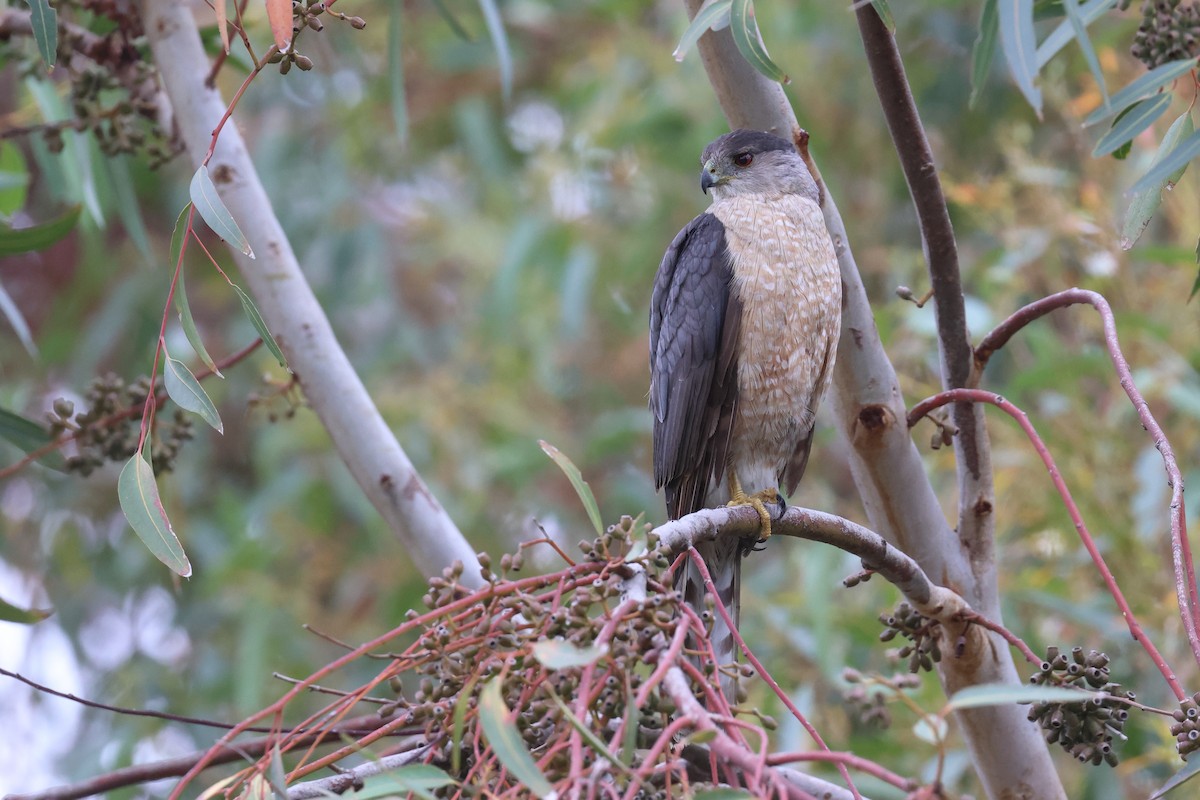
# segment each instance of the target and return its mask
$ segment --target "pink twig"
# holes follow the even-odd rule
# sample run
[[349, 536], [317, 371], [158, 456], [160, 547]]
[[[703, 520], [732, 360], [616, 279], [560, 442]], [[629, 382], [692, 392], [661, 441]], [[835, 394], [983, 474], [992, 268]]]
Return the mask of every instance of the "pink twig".
[[1089, 532], [1078, 508], [1049, 451], [1024, 412], [998, 394], [975, 389], [954, 389], [940, 393], [918, 403], [910, 412], [908, 418], [910, 426], [934, 409], [955, 402], [975, 402], [996, 405], [1015, 419], [1024, 431], [1047, 469], [1054, 484], [1082, 541], [1124, 617], [1132, 636], [1147, 652], [1178, 699], [1182, 700], [1187, 696], [1161, 654], [1145, 633], [1121, 591]]
[[[722, 602], [703, 559], [693, 546], [687, 552], [701, 574], [707, 590], [714, 599], [716, 608], [728, 626], [732, 635], [743, 653], [762, 678], [803, 727], [822, 751], [830, 750], [816, 729], [798, 709], [750, 649], [741, 636], [729, 612]], [[839, 764], [838, 771], [856, 800], [861, 800], [861, 796], [857, 790], [845, 767]]]
[[1043, 659], [1036, 655], [1024, 640], [1000, 624], [995, 622], [972, 610], [958, 613], [959, 618], [966, 622], [976, 624], [1001, 636], [1012, 646], [1022, 653], [1028, 662], [1035, 665], [1040, 665]]
[[848, 752], [822, 751], [799, 752], [772, 754], [767, 757], [767, 764], [773, 766], [796, 762], [823, 762], [841, 764], [869, 775], [906, 791], [912, 791], [917, 788], [918, 784], [886, 769], [877, 763]]
[[975, 350], [976, 374], [981, 372], [994, 352], [1004, 346], [1013, 335], [1027, 324], [1054, 310], [1076, 304], [1088, 304], [1094, 307], [1102, 319], [1105, 343], [1121, 385], [1136, 410], [1144, 429], [1149, 432], [1162, 458], [1171, 489], [1170, 520], [1173, 565], [1176, 578], [1177, 600], [1185, 631], [1195, 659], [1200, 665], [1200, 605], [1195, 568], [1186, 529], [1186, 512], [1183, 499], [1184, 481], [1169, 440], [1134, 383], [1130, 369], [1120, 347], [1113, 312], [1103, 296], [1093, 291], [1074, 288], [1054, 294], [1030, 304], [1015, 312], [984, 338]]

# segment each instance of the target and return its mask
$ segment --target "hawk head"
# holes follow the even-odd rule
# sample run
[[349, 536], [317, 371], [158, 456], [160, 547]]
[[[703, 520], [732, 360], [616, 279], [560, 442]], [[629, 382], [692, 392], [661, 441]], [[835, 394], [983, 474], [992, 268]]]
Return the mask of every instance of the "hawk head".
[[710, 193], [715, 201], [740, 195], [764, 195], [799, 194], [819, 203], [819, 196], [816, 184], [804, 162], [792, 143], [785, 139], [761, 131], [737, 129], [716, 139], [705, 148], [701, 157], [702, 171], [700, 180], [702, 191]]

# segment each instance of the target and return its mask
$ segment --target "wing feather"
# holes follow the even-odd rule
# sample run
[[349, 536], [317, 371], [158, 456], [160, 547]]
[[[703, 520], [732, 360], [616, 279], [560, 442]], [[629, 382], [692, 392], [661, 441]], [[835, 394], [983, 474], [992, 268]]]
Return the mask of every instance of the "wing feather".
[[666, 252], [657, 273], [651, 304], [651, 378], [650, 403], [654, 418], [654, 474], [657, 487], [665, 488], [668, 514], [673, 519], [702, 507], [712, 478], [724, 473], [730, 432], [737, 395], [737, 347], [742, 307], [731, 289], [732, 273], [723, 224], [708, 212], [695, 218], [678, 234]]

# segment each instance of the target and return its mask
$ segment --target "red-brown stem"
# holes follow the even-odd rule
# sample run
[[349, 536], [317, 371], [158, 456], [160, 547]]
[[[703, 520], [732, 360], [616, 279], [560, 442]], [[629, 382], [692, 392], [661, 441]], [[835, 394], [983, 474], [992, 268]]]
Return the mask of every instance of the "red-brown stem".
[[[731, 615], [722, 602], [703, 559], [695, 548], [691, 547], [687, 552], [701, 574], [707, 590], [714, 599], [716, 608], [728, 626], [732, 635], [743, 653], [761, 677], [800, 723], [821, 750], [829, 752], [829, 748], [815, 728], [799, 710], [760, 662], [742, 638]], [[838, 765], [839, 773], [856, 800], [863, 800], [844, 766]]]
[[958, 614], [959, 618], [968, 623], [977, 624], [986, 629], [996, 633], [1007, 641], [1020, 652], [1031, 664], [1040, 665], [1044, 659], [1037, 656], [1023, 639], [1000, 624], [995, 622], [972, 610]]
[[918, 787], [917, 783], [901, 776], [872, 761], [848, 752], [824, 751], [807, 751], [803, 752], [781, 753], [769, 755], [766, 760], [770, 767], [795, 762], [819, 762], [841, 764], [869, 775], [903, 790], [911, 792]]
[[975, 350], [976, 374], [980, 373], [994, 352], [1004, 346], [1015, 333], [1033, 321], [1054, 310], [1076, 304], [1090, 304], [1101, 316], [1106, 346], [1122, 387], [1136, 410], [1144, 429], [1148, 431], [1163, 460], [1171, 489], [1170, 518], [1173, 566], [1175, 571], [1177, 600], [1185, 631], [1195, 659], [1200, 665], [1200, 606], [1195, 569], [1186, 528], [1186, 512], [1183, 500], [1184, 480], [1169, 441], [1134, 382], [1129, 366], [1120, 347], [1113, 311], [1103, 296], [1093, 291], [1072, 288], [1038, 300], [1013, 313], [983, 339]]
[[[0, 480], [9, 477], [38, 459], [62, 447], [78, 438], [79, 432], [72, 432], [29, 453], [20, 460], [11, 465], [0, 470]], [[215, 362], [219, 370], [235, 365], [250, 355], [262, 342], [257, 338], [253, 343], [222, 360]], [[136, 415], [144, 407], [139, 404], [114, 413], [93, 424], [96, 427], [105, 427]], [[196, 380], [203, 380], [214, 374], [213, 370], [206, 368], [195, 373]], [[155, 403], [160, 406], [168, 399], [167, 393], [163, 391], [155, 394]]]
[[987, 403], [999, 407], [1015, 419], [1026, 434], [1045, 466], [1083, 543], [1119, 608], [1133, 637], [1146, 651], [1178, 699], [1182, 701], [1187, 695], [1159, 651], [1143, 630], [1096, 545], [1082, 518], [1081, 514], [1051, 455], [1026, 414], [1019, 408], [996, 393], [973, 389], [952, 389], [923, 400], [912, 408], [908, 416], [910, 426], [934, 409], [955, 402]]

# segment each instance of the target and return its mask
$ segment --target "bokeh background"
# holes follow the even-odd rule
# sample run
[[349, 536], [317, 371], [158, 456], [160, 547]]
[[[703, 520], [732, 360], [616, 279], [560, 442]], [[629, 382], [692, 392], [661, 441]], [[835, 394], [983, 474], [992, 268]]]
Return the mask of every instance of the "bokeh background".
[[[646, 314], [654, 269], [672, 235], [707, 203], [698, 186], [698, 152], [726, 127], [695, 52], [679, 64], [670, 55], [687, 22], [680, 2], [511, 0], [500, 5], [515, 69], [511, 98], [503, 98], [495, 50], [477, 5], [467, 0], [392, 3], [343, 0], [339, 8], [367, 19], [365, 31], [332, 22], [304, 43], [315, 70], [262, 73], [235, 114], [280, 217], [342, 343], [401, 442], [475, 548], [499, 554], [545, 532], [568, 546], [590, 535], [586, 515], [561, 471], [540, 452], [539, 438], [557, 445], [584, 471], [609, 522], [624, 514], [665, 517], [650, 474]], [[236, 721], [284, 691], [273, 672], [302, 677], [341, 652], [302, 624], [354, 643], [393, 627], [423, 594], [423, 579], [349, 477], [314, 415], [275, 397], [286, 377], [263, 351], [206, 385], [227, 426], [223, 438], [200, 424], [159, 487], [196, 572], [180, 583], [136, 540], [116, 504], [117, 465], [81, 480], [34, 466], [0, 483], [0, 597], [56, 611], [36, 627], [0, 623], [0, 666], [98, 701]], [[1110, 298], [1134, 375], [1169, 434], [1192, 485], [1200, 440], [1200, 304], [1186, 302], [1196, 275], [1197, 175], [1187, 174], [1132, 252], [1118, 246], [1126, 190], [1147, 167], [1164, 128], [1192, 100], [1188, 91], [1123, 161], [1089, 157], [1098, 133], [1080, 127], [1101, 97], [1077, 47], [1069, 46], [1042, 71], [1046, 118], [1038, 120], [1011, 83], [999, 59], [970, 109], [970, 57], [982, 4], [927, 0], [893, 4], [909, 76], [934, 148], [959, 241], [971, 329], [976, 338], [1021, 304], [1072, 285], [1096, 289]], [[112, 371], [129, 381], [148, 371], [168, 286], [167, 245], [192, 172], [182, 158], [153, 172], [137, 158], [105, 159], [85, 137], [71, 137], [59, 158], [24, 140], [20, 153], [39, 152], [26, 213], [41, 220], [70, 200], [86, 201], [79, 231], [45, 253], [0, 261], [0, 281], [31, 327], [36, 356], [0, 321], [0, 406], [40, 420], [59, 396], [79, 400], [92, 378]], [[993, 360], [984, 382], [1031, 413], [1136, 610], [1188, 687], [1200, 688], [1176, 615], [1169, 557], [1166, 475], [1111, 371], [1093, 312], [1077, 307], [1030, 326]], [[927, 289], [919, 232], [846, 4], [761, 0], [756, 12], [768, 47], [793, 80], [787, 88], [829, 188], [839, 202], [884, 342], [910, 404], [939, 390], [933, 311], [896, 298], [897, 286]], [[811, 543], [777, 540], [745, 565], [743, 633], [835, 749], [852, 749], [902, 773], [931, 776], [937, 751], [912, 733], [913, 713], [895, 705], [890, 731], [864, 724], [843, 697], [842, 668], [894, 672], [874, 618], [898, 599], [881, 581], [841, 589], [855, 559]], [[1005, 622], [1039, 650], [1050, 644], [1106, 650], [1115, 676], [1150, 704], [1168, 705], [1167, 690], [1122, 626], [1033, 451], [1008, 418], [991, 410]], [[26, 791], [205, 746], [212, 731], [84, 709], [0, 678], [0, 791]], [[1132, 723], [1119, 768], [1083, 768], [1058, 752], [1071, 798], [1142, 798], [1177, 768], [1166, 726], [1152, 716]], [[255, 338], [234, 294], [198, 256], [188, 261], [188, 294], [209, 350], [219, 359]], [[836, 431], [824, 424], [796, 502], [865, 522]], [[0, 126], [37, 123], [66, 89], [12, 64], [0, 71]], [[1111, 89], [1144, 71], [1127, 52], [1140, 15], [1136, 7], [1100, 20], [1091, 31]], [[948, 513], [955, 504], [952, 453], [930, 450], [928, 422], [914, 432]], [[812, 746], [760, 685], [751, 699], [779, 720], [778, 750]], [[978, 791], [963, 751], [950, 751], [944, 778], [953, 790]], [[250, 33], [262, 50], [271, 39], [259, 3], [250, 3]], [[914, 700], [936, 711], [941, 691], [928, 675]], [[220, 74], [227, 98], [246, 74], [235, 58]], [[220, 47], [206, 7], [197, 6], [212, 53]], [[180, 330], [170, 329], [173, 352], [189, 352]], [[0, 442], [1, 466], [21, 453]], [[864, 781], [877, 798], [898, 796]], [[343, 675], [347, 687], [372, 668]]]

